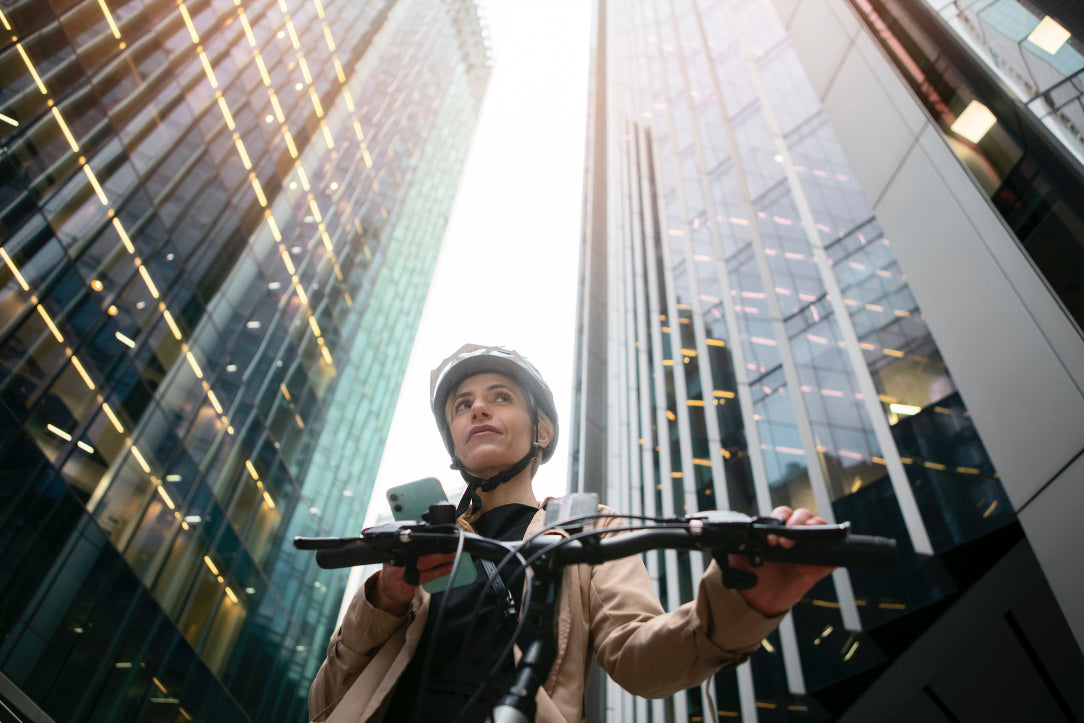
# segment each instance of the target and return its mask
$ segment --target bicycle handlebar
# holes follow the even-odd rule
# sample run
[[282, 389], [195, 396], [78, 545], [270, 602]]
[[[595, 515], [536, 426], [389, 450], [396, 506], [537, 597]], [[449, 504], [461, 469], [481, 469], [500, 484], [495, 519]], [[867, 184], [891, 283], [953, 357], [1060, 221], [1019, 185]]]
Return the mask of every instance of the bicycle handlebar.
[[[387, 562], [399, 564], [426, 554], [455, 551], [460, 533], [464, 538], [464, 550], [477, 558], [500, 561], [515, 549], [526, 557], [541, 556], [558, 566], [580, 563], [596, 564], [657, 549], [708, 550], [717, 556], [722, 553], [746, 555], [755, 567], [765, 561], [831, 566], [887, 569], [895, 565], [897, 556], [896, 541], [890, 538], [850, 534], [849, 524], [785, 527], [772, 518], [753, 518], [736, 513], [713, 512], [665, 522], [657, 527], [636, 528], [626, 533], [601, 539], [600, 535], [614, 532], [613, 528], [601, 528], [579, 539], [545, 536], [519, 543], [504, 543], [469, 533], [461, 533], [449, 525], [432, 525], [419, 521], [404, 521], [367, 528], [359, 538], [295, 538], [295, 548], [315, 551], [318, 566], [329, 569]], [[767, 535], [792, 538], [798, 543], [788, 549], [767, 543]]]
[[[585, 522], [609, 516], [592, 513], [552, 522], [543, 531], [562, 528], [567, 535], [539, 534], [519, 542], [502, 542], [461, 531], [455, 524], [455, 508], [445, 503], [431, 506], [423, 521], [403, 521], [366, 528], [358, 538], [295, 538], [295, 548], [315, 551], [318, 566], [330, 569], [385, 562], [406, 567], [406, 575], [417, 581], [416, 561], [422, 555], [463, 550], [474, 557], [503, 564], [516, 555], [536, 573], [523, 600], [528, 612], [521, 616], [514, 640], [519, 636], [520, 627], [530, 620], [523, 655], [516, 667], [515, 682], [493, 710], [493, 723], [517, 723], [534, 720], [534, 694], [551, 671], [555, 650], [552, 639], [554, 600], [561, 580], [560, 568], [577, 563], [597, 564], [658, 549], [708, 550], [721, 566], [723, 586], [743, 590], [757, 583], [755, 573], [729, 567], [728, 553], [746, 556], [754, 568], [767, 561], [842, 567], [891, 568], [897, 561], [896, 541], [890, 538], [850, 534], [850, 524], [786, 526], [781, 520], [715, 510], [686, 517], [655, 520], [657, 526], [625, 528], [605, 527], [580, 530]], [[580, 499], [563, 506], [555, 515], [575, 514], [574, 509], [597, 510], [597, 501]], [[790, 549], [768, 543], [771, 536], [795, 540]], [[529, 593], [537, 588], [541, 602], [528, 604]], [[500, 659], [512, 648], [510, 642]]]

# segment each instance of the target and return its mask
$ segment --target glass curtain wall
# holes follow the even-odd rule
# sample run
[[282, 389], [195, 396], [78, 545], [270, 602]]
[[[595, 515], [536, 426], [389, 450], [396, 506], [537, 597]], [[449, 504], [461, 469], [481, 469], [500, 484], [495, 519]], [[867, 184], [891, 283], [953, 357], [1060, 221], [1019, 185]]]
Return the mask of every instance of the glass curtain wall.
[[289, 546], [294, 535], [348, 534], [360, 526], [489, 71], [488, 41], [472, 2], [325, 3], [320, 0], [35, 0], [4, 4], [0, 64], [0, 490], [0, 665], [5, 699], [13, 686], [57, 720], [303, 720], [310, 681], [322, 657], [346, 582], [345, 574], [322, 571]]
[[[606, 96], [606, 147], [606, 227], [608, 346], [607, 499], [632, 513], [679, 515], [716, 507], [766, 515], [775, 505], [807, 506], [829, 520], [850, 520], [858, 532], [895, 535], [904, 550], [902, 569], [892, 575], [838, 571], [811, 591], [747, 665], [715, 676], [712, 692], [721, 717], [768, 721], [823, 720], [825, 714], [805, 693], [852, 679], [884, 660], [864, 632], [943, 599], [915, 553], [938, 554], [1013, 522], [1013, 513], [886, 237], [860, 189], [772, 7], [761, 0], [656, 0], [629, 6], [606, 5], [595, 80]], [[610, 683], [606, 703], [619, 720], [698, 720], [707, 714], [698, 689], [663, 701], [636, 700]], [[706, 561], [659, 553], [646, 559], [666, 606], [689, 600]], [[600, 389], [583, 389], [585, 397], [604, 395]]]
[[1080, 104], [1084, 61], [1068, 30], [1051, 17], [1034, 11], [1034, 6], [1014, 0], [900, 2], [896, 0], [849, 0], [856, 14], [893, 63], [945, 137], [947, 143], [984, 191], [1080, 330], [1084, 325], [1084, 290], [1079, 281], [1084, 272], [1084, 213], [1076, 199], [1084, 198], [1084, 146], [1081, 135], [1084, 107]]

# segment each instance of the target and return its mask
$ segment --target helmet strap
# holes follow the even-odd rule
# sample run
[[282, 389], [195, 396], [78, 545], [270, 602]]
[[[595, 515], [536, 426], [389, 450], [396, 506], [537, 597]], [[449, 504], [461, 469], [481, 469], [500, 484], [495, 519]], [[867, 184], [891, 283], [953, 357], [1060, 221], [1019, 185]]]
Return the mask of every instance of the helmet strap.
[[471, 509], [481, 509], [482, 502], [477, 490], [488, 492], [494, 489], [499, 485], [512, 479], [526, 469], [542, 448], [538, 442], [534, 442], [526, 455], [511, 467], [489, 478], [480, 478], [473, 475], [463, 469], [458, 458], [452, 457], [451, 469], [459, 470], [462, 477], [467, 483], [467, 487], [462, 496], [457, 507], [457, 517], [462, 515]]

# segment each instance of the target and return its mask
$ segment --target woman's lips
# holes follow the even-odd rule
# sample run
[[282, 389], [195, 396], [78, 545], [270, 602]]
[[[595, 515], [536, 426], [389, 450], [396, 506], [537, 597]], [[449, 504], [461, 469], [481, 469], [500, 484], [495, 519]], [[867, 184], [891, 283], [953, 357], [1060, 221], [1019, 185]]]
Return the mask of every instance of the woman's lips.
[[471, 429], [468, 438], [473, 438], [481, 434], [492, 433], [497, 433], [497, 429], [489, 425], [479, 425]]

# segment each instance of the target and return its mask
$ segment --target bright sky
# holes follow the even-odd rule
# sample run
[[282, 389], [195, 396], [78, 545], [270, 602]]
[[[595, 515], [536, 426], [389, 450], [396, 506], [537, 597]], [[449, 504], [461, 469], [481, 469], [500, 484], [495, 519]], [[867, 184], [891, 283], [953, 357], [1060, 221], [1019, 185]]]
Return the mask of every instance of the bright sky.
[[465, 342], [512, 347], [532, 361], [552, 387], [561, 423], [557, 452], [534, 479], [538, 497], [564, 494], [566, 482], [581, 217], [586, 115], [590, 12], [587, 0], [483, 0], [480, 4], [489, 25], [495, 60], [487, 93], [390, 430], [366, 524], [386, 510], [385, 488], [432, 475], [440, 479], [454, 503], [464, 482], [451, 469], [428, 405], [430, 371]]

